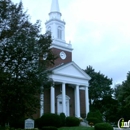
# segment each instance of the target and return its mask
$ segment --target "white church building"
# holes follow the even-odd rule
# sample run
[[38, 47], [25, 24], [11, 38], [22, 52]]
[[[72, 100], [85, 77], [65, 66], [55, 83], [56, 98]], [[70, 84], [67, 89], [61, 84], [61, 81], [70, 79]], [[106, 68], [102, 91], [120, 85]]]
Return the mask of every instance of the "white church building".
[[53, 73], [53, 74], [50, 75], [50, 78], [54, 81], [54, 85], [48, 90], [44, 91], [44, 92], [41, 96], [41, 106], [40, 110], [39, 115], [40, 116], [45, 113], [55, 113], [59, 114], [63, 112], [66, 116], [85, 117], [89, 111], [89, 98], [88, 91], [90, 76], [85, 73], [76, 63], [72, 61], [72, 50], [73, 52], [72, 46], [70, 43], [66, 43], [65, 38], [65, 21], [61, 20], [62, 13], [60, 12], [58, 0], [52, 0], [51, 10], [50, 11], [49, 16], [49, 20], [45, 23], [46, 29], [47, 31], [51, 31], [53, 41], [50, 47], [54, 54], [58, 55], [58, 59], [55, 60], [55, 64], [51, 69]]

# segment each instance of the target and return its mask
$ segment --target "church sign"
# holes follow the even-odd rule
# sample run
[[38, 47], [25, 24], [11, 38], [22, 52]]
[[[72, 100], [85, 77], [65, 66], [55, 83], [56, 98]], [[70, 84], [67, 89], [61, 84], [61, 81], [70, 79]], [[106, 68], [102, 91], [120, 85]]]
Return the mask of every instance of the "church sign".
[[25, 129], [33, 129], [34, 127], [34, 120], [30, 119], [26, 119], [25, 122]]

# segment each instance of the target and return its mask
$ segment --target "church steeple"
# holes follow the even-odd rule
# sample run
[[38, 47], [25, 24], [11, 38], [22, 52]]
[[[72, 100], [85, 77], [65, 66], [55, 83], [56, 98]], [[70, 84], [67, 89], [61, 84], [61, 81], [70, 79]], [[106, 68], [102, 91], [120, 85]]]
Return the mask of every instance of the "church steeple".
[[66, 43], [65, 38], [65, 24], [64, 20], [61, 20], [61, 14], [59, 6], [58, 0], [52, 0], [51, 9], [49, 15], [49, 20], [45, 22], [46, 27], [46, 31], [50, 31], [51, 33], [52, 38], [52, 42], [50, 48], [54, 54], [58, 56], [58, 59], [55, 60], [55, 65], [52, 67], [59, 65], [63, 63], [68, 63], [72, 61], [72, 49], [73, 51], [71, 44]]
[[55, 61], [55, 66], [56, 66], [63, 63], [67, 63], [72, 61], [72, 49], [73, 51], [71, 44], [66, 43], [65, 38], [65, 24], [64, 20], [61, 20], [61, 15], [62, 17], [60, 10], [58, 0], [52, 0], [51, 9], [49, 13], [49, 20], [45, 22], [46, 27], [46, 31], [50, 31], [51, 33], [52, 39], [52, 43], [50, 47], [53, 52], [58, 56], [60, 57], [56, 60]]
[[58, 0], [52, 0], [51, 9], [49, 14], [50, 18], [50, 19], [57, 18], [55, 19], [60, 19], [61, 17], [61, 13], [60, 12]]

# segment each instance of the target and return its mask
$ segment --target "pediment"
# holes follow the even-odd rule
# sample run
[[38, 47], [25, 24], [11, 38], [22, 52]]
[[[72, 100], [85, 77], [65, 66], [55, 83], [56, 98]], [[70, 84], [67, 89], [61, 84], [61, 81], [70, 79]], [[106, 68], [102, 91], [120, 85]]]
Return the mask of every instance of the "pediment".
[[53, 70], [53, 74], [65, 76], [72, 77], [76, 77], [82, 79], [90, 80], [91, 79], [89, 75], [84, 72], [76, 63], [72, 62], [69, 63], [64, 65], [62, 65], [54, 69]]

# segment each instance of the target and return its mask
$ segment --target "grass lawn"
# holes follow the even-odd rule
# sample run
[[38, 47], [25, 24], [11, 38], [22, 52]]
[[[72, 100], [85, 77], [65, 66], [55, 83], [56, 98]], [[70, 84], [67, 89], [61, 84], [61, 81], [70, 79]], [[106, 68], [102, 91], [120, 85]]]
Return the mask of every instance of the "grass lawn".
[[77, 127], [64, 127], [57, 129], [60, 130], [94, 130], [94, 128], [88, 127], [84, 127], [81, 126]]

